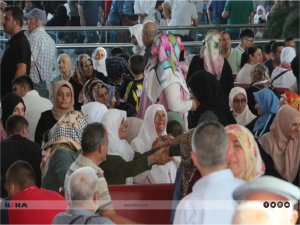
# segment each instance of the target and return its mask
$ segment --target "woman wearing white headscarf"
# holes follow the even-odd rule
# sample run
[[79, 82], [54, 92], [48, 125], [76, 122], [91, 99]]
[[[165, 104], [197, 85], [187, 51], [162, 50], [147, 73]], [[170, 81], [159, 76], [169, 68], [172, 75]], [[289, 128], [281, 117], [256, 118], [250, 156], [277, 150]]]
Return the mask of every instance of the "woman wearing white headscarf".
[[104, 74], [104, 76], [107, 76], [106, 64], [105, 61], [107, 57], [107, 51], [102, 47], [97, 47], [92, 54], [92, 58], [95, 71], [96, 70]]
[[266, 22], [267, 20], [266, 12], [264, 7], [262, 5], [258, 5], [260, 6], [257, 6], [256, 15], [255, 13], [254, 20], [254, 24], [258, 24], [262, 22], [259, 21], [263, 21]]
[[134, 45], [132, 49], [133, 53], [139, 55], [144, 55], [145, 53], [145, 45], [144, 45], [142, 36], [143, 24], [136, 24], [136, 25], [129, 27], [129, 29], [131, 36], [131, 43]]
[[[147, 108], [142, 126], [138, 135], [131, 143], [131, 145], [135, 151], [142, 153], [147, 152], [153, 145], [153, 143], [161, 138], [167, 135], [166, 129], [167, 121], [167, 114], [165, 109], [163, 105], [159, 104], [153, 104]], [[175, 163], [172, 161], [162, 166], [156, 166], [158, 165], [153, 166], [151, 170], [139, 175], [139, 176], [135, 177], [135, 183], [174, 183], [177, 169]]]
[[86, 115], [88, 118], [88, 124], [94, 123], [95, 122], [99, 122], [101, 121], [104, 114], [108, 111], [107, 107], [103, 104], [98, 102], [89, 102], [81, 107], [81, 109], [82, 113]]
[[229, 95], [229, 103], [230, 109], [233, 113], [233, 115], [237, 123], [241, 125], [246, 126], [252, 122], [256, 117], [250, 110], [248, 106], [247, 94], [244, 88], [238, 87], [234, 87], [231, 91]]
[[115, 109], [109, 109], [105, 114], [102, 119], [102, 123], [105, 125], [108, 136], [109, 143], [108, 144], [108, 150], [106, 160], [99, 166], [103, 169], [105, 177], [109, 185], [110, 184], [133, 184], [133, 177], [143, 172], [151, 169], [152, 165], [157, 164], [163, 165], [171, 159], [160, 151], [153, 150], [143, 154], [138, 153], [133, 150], [129, 144], [126, 139], [127, 135], [127, 131], [126, 112], [121, 110]]
[[274, 69], [272, 73], [271, 80], [271, 82], [274, 87], [287, 88], [295, 92], [297, 92], [297, 82], [296, 78], [291, 69], [291, 64], [292, 60], [296, 57], [296, 53], [294, 48], [290, 47], [284, 47], [282, 51], [280, 56], [281, 64]]

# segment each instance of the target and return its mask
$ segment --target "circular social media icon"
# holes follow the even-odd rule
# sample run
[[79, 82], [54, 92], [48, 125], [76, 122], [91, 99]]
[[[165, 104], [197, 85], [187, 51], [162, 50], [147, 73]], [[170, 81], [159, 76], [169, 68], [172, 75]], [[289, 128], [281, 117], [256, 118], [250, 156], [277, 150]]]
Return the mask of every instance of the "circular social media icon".
[[264, 202], [263, 205], [266, 209], [267, 208], [269, 207], [269, 202]]

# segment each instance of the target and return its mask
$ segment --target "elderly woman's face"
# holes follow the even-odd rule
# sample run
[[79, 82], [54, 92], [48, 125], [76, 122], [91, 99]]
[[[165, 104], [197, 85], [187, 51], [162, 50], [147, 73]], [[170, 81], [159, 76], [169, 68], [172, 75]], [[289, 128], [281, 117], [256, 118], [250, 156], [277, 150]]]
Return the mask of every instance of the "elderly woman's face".
[[14, 108], [13, 113], [11, 114], [16, 115], [24, 116], [25, 114], [25, 107], [23, 103], [21, 102], [19, 102]]
[[294, 140], [298, 138], [299, 138], [300, 126], [300, 116], [298, 116], [294, 118], [290, 126], [289, 133], [289, 139]]
[[71, 71], [71, 62], [68, 58], [64, 57], [61, 57], [58, 62], [59, 69], [62, 74], [69, 75]]
[[166, 115], [164, 111], [162, 110], [158, 110], [155, 115], [154, 118], [154, 123], [157, 134], [158, 135], [159, 135], [165, 130], [167, 122], [166, 119]]
[[94, 94], [95, 98], [96, 101], [101, 103], [107, 106], [108, 108], [109, 104], [109, 92], [107, 88], [105, 87], [99, 87], [95, 90]]
[[105, 52], [101, 49], [99, 50], [98, 50], [95, 56], [95, 59], [98, 60], [105, 59], [106, 56]]
[[118, 132], [119, 136], [120, 139], [122, 140], [127, 138], [127, 128], [128, 126], [126, 120], [122, 119], [122, 121], [119, 128]]
[[235, 112], [240, 114], [241, 113], [245, 110], [247, 102], [246, 101], [246, 97], [242, 94], [240, 93], [236, 95], [235, 96], [233, 99], [233, 108]]
[[83, 69], [83, 73], [85, 77], [90, 77], [93, 73], [93, 66], [91, 60], [87, 60], [87, 62], [83, 64], [83, 68], [81, 69]]
[[57, 93], [56, 98], [57, 107], [61, 109], [66, 109], [70, 108], [70, 107], [72, 103], [72, 93], [69, 87], [63, 86], [61, 87], [60, 87]]
[[244, 152], [242, 146], [236, 136], [232, 134], [228, 134], [229, 144], [227, 155], [227, 156], [228, 167], [230, 168], [232, 172], [235, 177], [240, 177], [242, 173], [246, 171], [246, 161]]

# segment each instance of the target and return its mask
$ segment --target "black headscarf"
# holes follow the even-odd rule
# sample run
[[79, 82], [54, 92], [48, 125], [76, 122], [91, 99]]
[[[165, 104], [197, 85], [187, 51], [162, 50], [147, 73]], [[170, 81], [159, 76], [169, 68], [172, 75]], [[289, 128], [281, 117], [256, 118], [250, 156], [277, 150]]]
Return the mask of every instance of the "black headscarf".
[[9, 116], [12, 115], [14, 110], [15, 106], [21, 102], [25, 106], [23, 99], [19, 96], [13, 93], [8, 93], [3, 99], [1, 103], [2, 112], [2, 116], [1, 119], [4, 127], [6, 126], [6, 122]]
[[214, 75], [204, 70], [201, 70], [196, 72], [192, 75], [188, 81], [188, 85], [192, 93], [195, 97], [200, 103], [200, 105], [196, 111], [189, 113], [189, 128], [193, 128], [197, 126], [200, 117], [204, 112], [209, 110], [213, 112], [218, 118], [221, 124], [225, 125], [236, 123], [231, 113], [229, 108], [228, 101], [220, 84]]

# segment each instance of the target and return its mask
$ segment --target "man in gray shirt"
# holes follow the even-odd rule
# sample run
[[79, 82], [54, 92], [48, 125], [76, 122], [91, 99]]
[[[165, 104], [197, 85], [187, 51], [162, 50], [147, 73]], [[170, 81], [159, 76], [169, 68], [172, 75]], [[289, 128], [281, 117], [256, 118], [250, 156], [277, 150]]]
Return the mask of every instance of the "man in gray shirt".
[[66, 212], [60, 213], [56, 215], [52, 223], [53, 224], [113, 224], [113, 222], [107, 218], [95, 214], [98, 208], [100, 200], [100, 196], [98, 194], [98, 190], [100, 186], [99, 180], [97, 176], [96, 172], [93, 168], [89, 167], [82, 167], [74, 172], [70, 177], [69, 187], [70, 191], [70, 208], [68, 208]]

